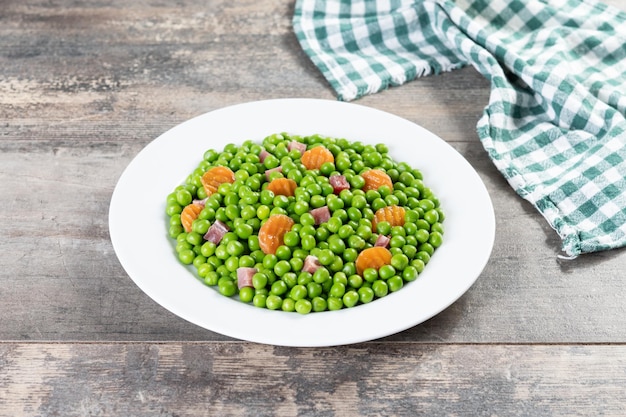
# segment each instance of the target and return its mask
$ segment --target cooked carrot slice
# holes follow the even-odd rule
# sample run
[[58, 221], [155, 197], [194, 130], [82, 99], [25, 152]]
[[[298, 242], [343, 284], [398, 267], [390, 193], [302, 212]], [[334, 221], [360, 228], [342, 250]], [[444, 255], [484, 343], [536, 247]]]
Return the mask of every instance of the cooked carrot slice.
[[216, 192], [219, 186], [223, 183], [233, 183], [235, 180], [235, 176], [234, 172], [227, 167], [223, 166], [216, 166], [206, 171], [201, 178], [202, 184], [206, 192], [207, 196], [209, 196]]
[[389, 265], [391, 262], [392, 255], [390, 251], [383, 247], [371, 247], [360, 252], [355, 262], [356, 269], [358, 274], [362, 275], [363, 271], [369, 268], [373, 268], [378, 269], [384, 265]]
[[295, 222], [289, 216], [282, 214], [276, 214], [269, 217], [267, 221], [263, 224], [259, 230], [258, 236], [259, 240], [259, 245], [262, 251], [266, 254], [275, 254], [277, 248], [285, 243], [283, 240], [285, 233], [289, 231]]
[[294, 180], [286, 178], [276, 178], [269, 183], [267, 187], [268, 190], [272, 191], [275, 195], [294, 196], [295, 190], [297, 188], [297, 184]]
[[199, 204], [192, 203], [184, 207], [181, 213], [181, 223], [184, 229], [187, 233], [191, 232], [192, 228], [192, 224], [194, 220], [198, 217], [199, 213], [203, 210], [203, 206]]
[[372, 220], [372, 229], [375, 233], [377, 223], [384, 221], [388, 222], [392, 226], [403, 226], [405, 222], [405, 217], [406, 211], [403, 207], [395, 205], [379, 208], [374, 215], [374, 217]]
[[318, 146], [306, 151], [302, 154], [301, 159], [302, 164], [309, 170], [315, 169], [319, 169], [324, 163], [329, 162], [334, 162], [334, 156], [328, 149], [323, 146]]
[[362, 189], [365, 191], [372, 190], [376, 190], [382, 186], [388, 186], [393, 191], [393, 184], [391, 179], [384, 171], [377, 169], [371, 169], [360, 174], [365, 181], [365, 185]]

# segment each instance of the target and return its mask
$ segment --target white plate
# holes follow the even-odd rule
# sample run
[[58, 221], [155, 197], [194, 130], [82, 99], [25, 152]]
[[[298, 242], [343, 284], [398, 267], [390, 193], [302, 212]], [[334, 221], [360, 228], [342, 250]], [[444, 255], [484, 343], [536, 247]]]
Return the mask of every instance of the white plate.
[[[305, 99], [279, 99], [235, 105], [207, 113], [176, 126], [147, 145], [132, 161], [121, 176], [112, 196], [109, 215], [110, 236], [117, 256], [131, 279], [149, 296], [166, 309], [186, 320], [209, 330], [243, 340], [283, 346], [329, 346], [356, 343], [391, 335], [421, 323], [444, 310], [468, 290], [481, 273], [491, 253], [495, 232], [495, 220], [491, 200], [481, 179], [465, 159], [444, 141], [418, 125], [388, 113], [359, 105], [336, 101]], [[248, 139], [258, 141], [277, 131], [303, 135], [319, 134], [368, 143], [386, 143], [394, 160], [406, 162], [422, 171], [425, 183], [437, 196], [446, 215], [444, 241], [418, 279], [397, 292], [368, 304], [338, 311], [311, 313], [306, 315], [261, 309], [221, 295], [195, 277], [193, 270], [178, 263], [171, 240], [167, 235], [165, 197], [195, 169], [207, 148], [220, 150], [228, 143], [240, 143]]]

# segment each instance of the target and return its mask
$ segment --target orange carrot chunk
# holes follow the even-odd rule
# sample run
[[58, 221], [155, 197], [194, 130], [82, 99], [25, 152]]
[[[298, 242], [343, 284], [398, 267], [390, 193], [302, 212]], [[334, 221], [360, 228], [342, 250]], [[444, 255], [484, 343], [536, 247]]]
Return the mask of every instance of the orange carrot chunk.
[[384, 221], [388, 222], [392, 226], [404, 226], [406, 210], [403, 207], [395, 205], [379, 208], [374, 215], [374, 217], [372, 220], [372, 230], [376, 233], [376, 227], [377, 223]]
[[260, 227], [258, 235], [260, 249], [266, 254], [275, 254], [277, 248], [285, 243], [283, 239], [286, 232], [288, 232], [295, 223], [289, 216], [282, 214], [276, 214], [269, 217], [265, 223]]
[[207, 196], [209, 196], [216, 192], [219, 186], [223, 183], [233, 183], [235, 180], [235, 176], [234, 172], [227, 167], [223, 166], [216, 166], [206, 171], [201, 178], [202, 184], [206, 192]]
[[271, 191], [276, 195], [294, 196], [296, 187], [297, 189], [297, 184], [294, 180], [286, 178], [276, 178], [269, 183], [267, 189]]
[[383, 266], [391, 264], [392, 253], [384, 247], [371, 247], [360, 252], [355, 262], [356, 270], [358, 274], [362, 276], [364, 270], [371, 268], [378, 269]]
[[393, 190], [393, 184], [391, 179], [384, 171], [377, 169], [372, 169], [364, 172], [359, 175], [365, 180], [365, 184], [362, 189], [365, 191], [372, 190], [377, 190], [382, 186], [388, 186], [392, 192]]
[[302, 154], [301, 159], [302, 164], [309, 170], [318, 169], [326, 162], [334, 162], [334, 157], [332, 153], [326, 148], [322, 146], [318, 146], [306, 151]]
[[203, 209], [203, 205], [192, 203], [184, 207], [181, 213], [181, 223], [186, 233], [192, 232], [192, 223], [198, 216]]

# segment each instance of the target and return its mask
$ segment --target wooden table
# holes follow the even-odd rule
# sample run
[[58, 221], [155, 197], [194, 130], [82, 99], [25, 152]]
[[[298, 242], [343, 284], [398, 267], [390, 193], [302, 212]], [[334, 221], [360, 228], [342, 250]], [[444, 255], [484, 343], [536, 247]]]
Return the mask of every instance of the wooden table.
[[[515, 194], [487, 157], [474, 128], [489, 95], [489, 85], [472, 67], [432, 76], [359, 100], [359, 104], [388, 111], [424, 126], [446, 140], [469, 161], [486, 184], [495, 208], [497, 231], [492, 257], [474, 286], [452, 306], [421, 325], [383, 339], [355, 345], [324, 348], [285, 348], [233, 340], [190, 324], [156, 304], [136, 286], [121, 267], [108, 236], [108, 211], [111, 194], [123, 169], [143, 147], [166, 130], [194, 116], [235, 103], [274, 98], [295, 97], [334, 99], [334, 93], [300, 48], [291, 28], [293, 1], [251, 0], [118, 1], [6, 0], [0, 3], [0, 252], [0, 416], [351, 416], [626, 416], [626, 253], [622, 250], [586, 255], [572, 261], [559, 260], [560, 239], [536, 210]], [[613, 0], [609, 3], [626, 10], [624, 0]]]

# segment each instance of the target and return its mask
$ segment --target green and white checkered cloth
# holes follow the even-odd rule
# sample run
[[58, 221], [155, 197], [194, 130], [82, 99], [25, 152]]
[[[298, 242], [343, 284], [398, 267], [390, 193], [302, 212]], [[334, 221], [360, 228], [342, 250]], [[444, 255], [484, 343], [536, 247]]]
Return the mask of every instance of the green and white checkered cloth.
[[450, 70], [471, 64], [491, 82], [491, 96], [477, 127], [478, 136], [494, 163], [518, 194], [533, 204], [562, 238], [562, 248], [568, 256], [626, 246], [626, 13], [591, 0], [380, 0], [297, 0], [293, 22], [295, 31], [303, 49], [325, 76], [342, 100], [351, 100], [429, 74]]

